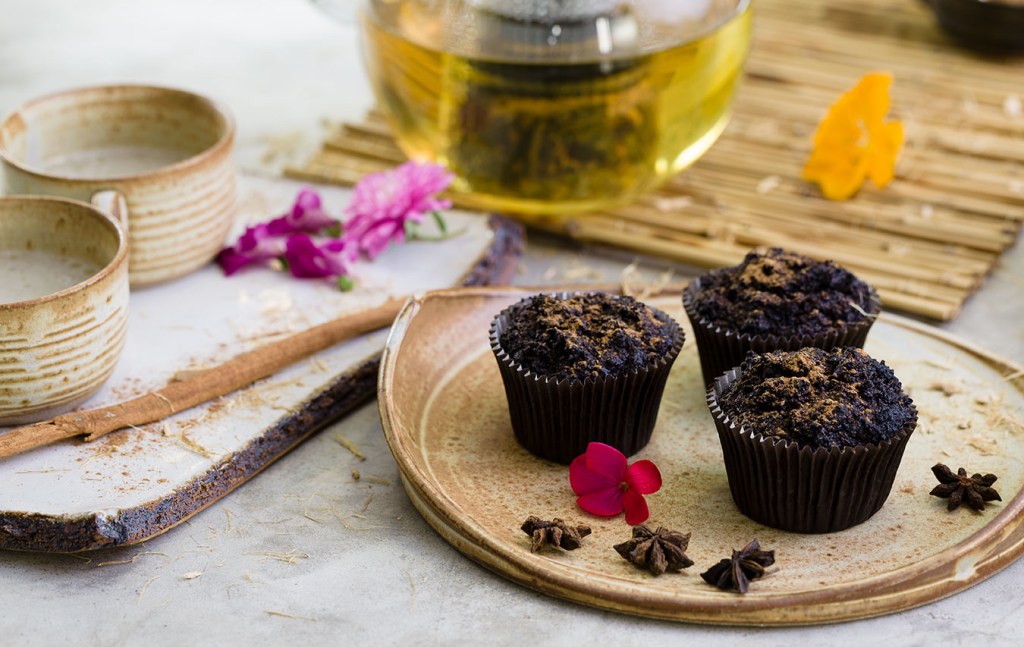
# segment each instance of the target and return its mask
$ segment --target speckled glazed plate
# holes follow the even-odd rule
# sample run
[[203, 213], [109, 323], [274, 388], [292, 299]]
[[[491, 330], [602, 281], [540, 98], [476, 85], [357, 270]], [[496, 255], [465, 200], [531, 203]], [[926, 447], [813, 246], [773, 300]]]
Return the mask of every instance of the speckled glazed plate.
[[[488, 325], [498, 310], [531, 293], [516, 290], [464, 289], [428, 293], [410, 301], [395, 323], [386, 347], [379, 382], [379, 405], [387, 440], [396, 458], [408, 494], [425, 519], [459, 551], [505, 577], [539, 591], [589, 605], [644, 616], [703, 623], [773, 625], [826, 623], [891, 613], [951, 595], [994, 574], [1024, 552], [1024, 531], [1020, 513], [1024, 503], [1024, 393], [1018, 367], [933, 329], [895, 316], [882, 316], [870, 333], [866, 351], [893, 367], [921, 412], [887, 505], [866, 523], [842, 532], [823, 535], [796, 535], [759, 525], [740, 514], [731, 500], [714, 425], [705, 405], [697, 353], [689, 336], [667, 386], [653, 440], [636, 458], [653, 459], [663, 472], [664, 488], [648, 498], [652, 513], [649, 523], [692, 534], [688, 554], [697, 564], [683, 573], [653, 577], [620, 558], [612, 548], [631, 534], [622, 517], [606, 519], [589, 516], [576, 507], [565, 467], [537, 459], [518, 446], [513, 437], [499, 373], [487, 341]], [[1003, 499], [980, 514], [967, 509], [947, 512], [945, 500], [928, 495], [936, 482], [929, 468], [937, 462], [1000, 476], [996, 485]], [[776, 565], [743, 596], [718, 590], [704, 583], [698, 574], [754, 537], [777, 554]], [[518, 528], [528, 515], [587, 523], [594, 529], [580, 550], [529, 552], [529, 538]], [[688, 326], [677, 296], [647, 299]]]

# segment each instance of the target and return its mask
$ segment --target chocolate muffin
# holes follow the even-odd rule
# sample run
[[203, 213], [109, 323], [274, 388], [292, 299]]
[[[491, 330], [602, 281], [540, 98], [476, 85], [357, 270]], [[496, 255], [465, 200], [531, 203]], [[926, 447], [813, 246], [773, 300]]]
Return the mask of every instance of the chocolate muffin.
[[781, 351], [749, 356], [741, 365], [718, 378], [706, 397], [720, 435], [731, 492], [739, 509], [755, 521], [786, 530], [811, 533], [834, 532], [862, 523], [880, 509], [888, 496], [907, 442], [918, 421], [915, 407], [890, 368], [857, 348], [846, 347], [827, 350], [809, 347], [794, 351]]
[[876, 291], [851, 273], [829, 261], [822, 262], [773, 247], [765, 252], [750, 252], [739, 265], [710, 272], [692, 281], [683, 293], [683, 304], [693, 326], [705, 383], [710, 384], [716, 377], [739, 364], [749, 351], [794, 350], [807, 346], [828, 349], [841, 346], [863, 347], [869, 329], [880, 311], [880, 303]]
[[531, 295], [496, 315], [490, 330], [491, 345], [503, 378], [513, 430], [519, 443], [539, 457], [566, 464], [584, 452], [589, 442], [604, 442], [631, 456], [645, 446], [651, 437], [668, 373], [684, 342], [683, 329], [669, 316], [630, 297], [593, 293]]

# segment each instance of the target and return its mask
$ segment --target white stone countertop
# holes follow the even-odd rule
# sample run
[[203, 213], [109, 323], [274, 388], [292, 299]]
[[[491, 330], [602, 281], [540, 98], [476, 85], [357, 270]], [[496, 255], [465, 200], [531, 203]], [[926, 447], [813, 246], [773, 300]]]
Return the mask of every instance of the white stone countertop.
[[[441, 539], [413, 508], [399, 482], [396, 466], [383, 439], [376, 407], [370, 403], [300, 447], [246, 485], [181, 526], [140, 546], [76, 556], [0, 553], [0, 645], [227, 644], [454, 644], [565, 645], [597, 639], [608, 645], [728, 644], [755, 639], [760, 646], [875, 644], [913, 645], [1018, 644], [1024, 625], [1024, 561], [949, 599], [902, 613], [827, 627], [777, 629], [705, 627], [641, 619], [587, 608], [533, 592], [477, 566]], [[137, 82], [179, 86], [217, 97], [233, 108], [239, 123], [238, 160], [242, 169], [274, 172], [287, 160], [302, 161], [323, 137], [326, 122], [358, 119], [372, 102], [360, 62], [355, 25], [329, 18], [307, 0], [1, 0], [0, 5], [0, 113], [38, 95], [70, 87], [111, 82]], [[1018, 242], [958, 319], [942, 328], [1024, 364], [1024, 248]], [[516, 283], [535, 284], [583, 277], [616, 281], [629, 258], [569, 248], [556, 240], [534, 236]], [[344, 434], [368, 456], [361, 464], [331, 437]], [[350, 480], [354, 466], [377, 482]], [[352, 16], [355, 0], [333, 0]], [[648, 263], [643, 269], [652, 277], [663, 268]], [[694, 275], [694, 268], [675, 268], [679, 276]]]

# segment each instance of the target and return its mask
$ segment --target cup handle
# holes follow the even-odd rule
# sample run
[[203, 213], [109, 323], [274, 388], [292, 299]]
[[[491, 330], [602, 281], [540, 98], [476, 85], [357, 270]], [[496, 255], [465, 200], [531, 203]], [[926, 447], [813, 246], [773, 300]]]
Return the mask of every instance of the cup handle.
[[127, 231], [128, 227], [128, 208], [127, 203], [123, 195], [115, 190], [103, 190], [93, 193], [90, 199], [92, 205], [116, 221]]

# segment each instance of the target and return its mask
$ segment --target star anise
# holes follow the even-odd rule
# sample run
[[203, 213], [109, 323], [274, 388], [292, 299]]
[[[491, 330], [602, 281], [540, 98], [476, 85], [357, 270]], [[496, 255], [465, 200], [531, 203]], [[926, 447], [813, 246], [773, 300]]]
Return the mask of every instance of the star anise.
[[528, 535], [532, 536], [531, 552], [537, 552], [546, 546], [556, 546], [566, 550], [574, 550], [582, 546], [582, 538], [592, 533], [590, 527], [585, 525], [572, 526], [560, 519], [556, 518], [550, 521], [546, 521], [532, 515], [522, 524], [521, 529]]
[[981, 475], [976, 473], [968, 478], [965, 468], [960, 467], [955, 475], [950, 468], [943, 464], [937, 464], [931, 469], [940, 483], [929, 494], [948, 499], [947, 509], [951, 511], [956, 509], [964, 502], [976, 511], [984, 510], [986, 501], [1001, 500], [1000, 494], [990, 486], [998, 479], [994, 474]]
[[659, 527], [654, 531], [644, 524], [632, 528], [632, 538], [623, 543], [615, 545], [614, 549], [625, 559], [639, 567], [647, 569], [656, 576], [668, 572], [678, 572], [694, 563], [685, 553], [691, 535], [672, 531]]
[[774, 550], [768, 551], [761, 550], [758, 540], [754, 539], [739, 551], [733, 551], [731, 559], [723, 559], [700, 575], [706, 582], [724, 590], [734, 590], [740, 593], [747, 593], [749, 581], [764, 576], [766, 567], [775, 563]]

